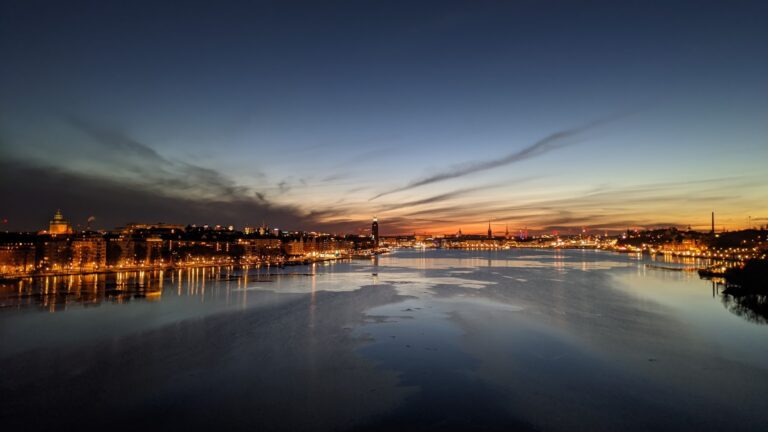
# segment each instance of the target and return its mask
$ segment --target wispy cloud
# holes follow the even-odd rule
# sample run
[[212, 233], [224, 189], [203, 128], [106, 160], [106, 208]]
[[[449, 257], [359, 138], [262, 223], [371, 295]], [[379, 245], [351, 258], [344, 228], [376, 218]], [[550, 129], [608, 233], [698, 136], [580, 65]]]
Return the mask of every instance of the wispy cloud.
[[[741, 194], [733, 194], [725, 191], [740, 190], [748, 197], [750, 189], [760, 188], [764, 182], [758, 177], [723, 177], [717, 178], [660, 182], [643, 184], [618, 186], [600, 186], [581, 192], [576, 191], [545, 197], [534, 194], [525, 199], [507, 200], [501, 199], [475, 200], [468, 204], [449, 200], [445, 205], [411, 209], [407, 207], [396, 215], [405, 220], [410, 228], [429, 229], [454, 229], [459, 226], [478, 228], [484, 226], [489, 217], [517, 228], [527, 226], [533, 229], [554, 229], [559, 231], [579, 229], [584, 226], [594, 228], [614, 230], [630, 227], [686, 226], [690, 224], [695, 226], [709, 216], [709, 210], [714, 203], [731, 208], [741, 208], [749, 204]], [[450, 221], [441, 227], [431, 226], [415, 221], [424, 218], [430, 218], [434, 220]], [[510, 206], [503, 203], [511, 201], [516, 203]]]
[[[262, 189], [270, 189], [267, 185], [262, 188], [240, 184], [217, 170], [164, 156], [152, 147], [119, 130], [77, 118], [64, 118], [64, 122], [76, 133], [76, 139], [68, 143], [62, 157], [39, 160], [8, 152], [0, 161], [0, 174], [15, 181], [0, 181], [0, 193], [11, 202], [26, 204], [3, 209], [3, 217], [8, 218], [17, 229], [38, 229], [56, 208], [62, 208], [75, 223], [94, 214], [105, 229], [132, 221], [160, 221], [180, 223], [215, 223], [244, 225], [265, 221], [285, 227], [325, 228], [330, 226], [298, 206], [271, 202]], [[273, 186], [277, 190], [290, 186], [286, 183]], [[47, 198], [29, 200], [31, 196]]]
[[392, 211], [405, 208], [437, 203], [442, 202], [463, 196], [475, 192], [488, 188], [486, 187], [473, 187], [471, 188], [466, 188], [435, 195], [420, 199], [400, 203], [381, 207], [378, 212]]
[[[100, 154], [106, 159], [89, 165], [101, 170], [99, 174], [104, 177], [124, 182], [134, 186], [152, 190], [162, 195], [185, 197], [192, 195], [209, 199], [225, 200], [254, 199], [265, 201], [265, 193], [239, 184], [216, 170], [183, 161], [171, 159], [163, 156], [152, 147], [137, 140], [124, 132], [78, 118], [68, 117], [65, 122], [82, 134], [101, 149]], [[88, 160], [87, 151], [81, 151], [80, 158]]]
[[[11, 202], [25, 204], [3, 209], [3, 217], [8, 218], [16, 229], [40, 229], [54, 209], [61, 208], [73, 223], [83, 223], [88, 216], [95, 215], [102, 228], [110, 228], [130, 222], [211, 223], [246, 225], [266, 221], [296, 228], [317, 223], [295, 207], [270, 203], [252, 196], [222, 199], [200, 197], [193, 194], [186, 197], [162, 195], [152, 189], [135, 187], [118, 180], [69, 171], [57, 166], [39, 165], [17, 160], [0, 161], [0, 168], [4, 175], [14, 178], [16, 182], [0, 182], [0, 191], [3, 197]], [[29, 196], [43, 196], [47, 198], [30, 200]]]
[[581, 126], [552, 133], [530, 145], [499, 158], [456, 165], [446, 170], [412, 182], [404, 186], [386, 191], [373, 196], [369, 201], [391, 194], [408, 190], [426, 185], [469, 175], [475, 173], [492, 169], [526, 160], [572, 144], [569, 138], [574, 138], [579, 134], [616, 119], [620, 116], [613, 116], [587, 123]]

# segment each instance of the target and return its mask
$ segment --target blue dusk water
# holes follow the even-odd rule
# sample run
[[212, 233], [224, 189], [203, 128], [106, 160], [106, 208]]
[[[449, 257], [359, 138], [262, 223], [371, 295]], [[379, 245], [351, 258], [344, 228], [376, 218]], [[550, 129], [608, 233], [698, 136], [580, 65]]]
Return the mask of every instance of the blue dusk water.
[[672, 269], [696, 267], [697, 261], [662, 261], [640, 256], [597, 251], [516, 249], [498, 251], [402, 250], [372, 259], [276, 269], [209, 268], [160, 273], [54, 278], [4, 285], [0, 291], [0, 414], [4, 430], [35, 430], [106, 427], [111, 429], [336, 430], [761, 430], [768, 424], [768, 326], [765, 314], [766, 298], [735, 299], [692, 272]]

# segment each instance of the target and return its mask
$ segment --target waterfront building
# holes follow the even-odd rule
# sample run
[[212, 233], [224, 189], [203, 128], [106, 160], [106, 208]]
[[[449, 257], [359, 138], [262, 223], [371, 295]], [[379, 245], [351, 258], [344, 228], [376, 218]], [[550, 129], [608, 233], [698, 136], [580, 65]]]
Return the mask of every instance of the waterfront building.
[[304, 254], [304, 245], [303, 241], [299, 240], [295, 240], [290, 242], [286, 242], [284, 245], [286, 255], [291, 256], [296, 256]]
[[96, 270], [105, 267], [107, 263], [107, 243], [102, 235], [83, 235], [72, 238], [71, 245], [71, 264], [72, 268], [82, 271]]
[[166, 242], [159, 236], [151, 236], [144, 239], [145, 245], [146, 255], [143, 262], [147, 265], [152, 265], [157, 264], [163, 262], [164, 250], [165, 250], [164, 245]]
[[39, 242], [36, 249], [36, 267], [46, 271], [61, 271], [70, 267], [71, 255], [70, 239], [66, 237], [51, 235], [49, 236], [43, 236]]
[[426, 233], [422, 234], [418, 234], [414, 233], [414, 240], [417, 242], [424, 242], [432, 239], [432, 236]]
[[276, 238], [251, 238], [247, 239], [238, 239], [235, 244], [242, 249], [242, 256], [247, 262], [256, 261], [278, 256], [281, 251], [281, 240]]
[[35, 246], [34, 242], [28, 241], [19, 241], [10, 243], [0, 244], [0, 275], [24, 274], [34, 269], [35, 263]]

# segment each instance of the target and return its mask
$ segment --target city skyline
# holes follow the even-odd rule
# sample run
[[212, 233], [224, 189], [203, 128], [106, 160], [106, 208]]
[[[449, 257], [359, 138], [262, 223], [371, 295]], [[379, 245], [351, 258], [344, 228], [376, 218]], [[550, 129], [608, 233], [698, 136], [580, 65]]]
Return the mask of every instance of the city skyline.
[[[454, 231], [426, 230], [406, 232], [396, 231], [396, 227], [389, 230], [379, 231], [379, 217], [373, 216], [368, 225], [360, 225], [348, 230], [327, 231], [304, 228], [281, 228], [264, 220], [259, 224], [234, 225], [230, 224], [216, 224], [176, 221], [129, 221], [110, 227], [100, 227], [91, 225], [95, 222], [95, 217], [91, 216], [82, 224], [66, 218], [61, 209], [56, 209], [48, 223], [48, 230], [43, 224], [32, 230], [20, 230], [15, 232], [28, 234], [32, 233], [71, 236], [78, 233], [122, 231], [131, 227], [162, 227], [182, 230], [190, 228], [200, 228], [241, 232], [248, 234], [302, 233], [339, 236], [348, 235], [358, 235], [364, 237], [371, 237], [377, 244], [379, 235], [392, 237], [403, 236], [452, 236], [459, 237], [466, 236], [492, 238], [518, 238], [525, 239], [532, 235], [559, 235], [570, 236], [583, 234], [591, 236], [614, 236], [634, 232], [664, 229], [681, 229], [685, 231], [716, 234], [733, 231], [754, 230], [766, 230], [768, 224], [752, 223], [761, 219], [748, 217], [746, 225], [729, 227], [716, 223], [715, 212], [710, 213], [710, 224], [707, 229], [696, 228], [692, 226], [660, 225], [644, 227], [626, 227], [622, 229], [610, 229], [584, 226], [576, 227], [567, 227], [563, 230], [543, 230], [527, 227], [510, 227], [509, 223], [488, 219], [485, 231], [475, 231], [459, 228]], [[15, 231], [5, 230], [7, 234]]]
[[127, 5], [85, 2], [79, 7], [11, 1], [1, 7], [0, 50], [7, 66], [0, 74], [0, 160], [3, 230], [36, 230], [58, 208], [82, 226], [92, 216], [94, 227], [109, 229], [131, 221], [255, 226], [263, 221], [291, 230], [355, 231], [368, 225], [372, 214], [382, 218], [382, 234], [484, 232], [489, 218], [500, 229], [543, 231], [600, 230], [670, 226], [708, 230], [710, 211], [718, 213], [717, 230], [768, 224], [767, 145], [768, 77], [766, 6], [760, 2], [664, 2], [635, 5], [562, 4], [555, 8], [535, 2], [418, 2], [300, 5], [262, 3], [190, 4], [185, 12], [170, 6], [137, 2]]

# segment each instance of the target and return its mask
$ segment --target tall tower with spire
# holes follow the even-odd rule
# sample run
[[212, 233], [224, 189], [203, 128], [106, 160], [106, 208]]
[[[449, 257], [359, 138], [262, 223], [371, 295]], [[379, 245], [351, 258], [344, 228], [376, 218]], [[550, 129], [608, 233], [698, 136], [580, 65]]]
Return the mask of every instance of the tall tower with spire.
[[379, 227], [378, 220], [376, 216], [375, 217], [374, 215], [371, 229], [372, 241], [373, 239], [374, 248], [378, 248], [379, 244]]
[[505, 239], [508, 240], [510, 239], [509, 229], [508, 228], [508, 224], [505, 224]]
[[487, 235], [489, 239], [492, 239], [493, 237], [493, 235], [491, 227], [491, 221], [489, 220], [488, 224], [488, 228]]

